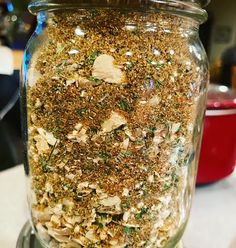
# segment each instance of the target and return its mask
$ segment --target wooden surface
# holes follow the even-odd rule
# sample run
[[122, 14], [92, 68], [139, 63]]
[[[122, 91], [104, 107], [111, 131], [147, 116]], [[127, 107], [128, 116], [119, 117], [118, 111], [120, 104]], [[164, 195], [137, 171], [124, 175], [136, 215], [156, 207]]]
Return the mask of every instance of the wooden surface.
[[23, 57], [23, 51], [17, 50], [15, 51], [13, 51], [14, 61], [14, 69], [16, 70], [20, 70], [21, 68], [22, 61]]

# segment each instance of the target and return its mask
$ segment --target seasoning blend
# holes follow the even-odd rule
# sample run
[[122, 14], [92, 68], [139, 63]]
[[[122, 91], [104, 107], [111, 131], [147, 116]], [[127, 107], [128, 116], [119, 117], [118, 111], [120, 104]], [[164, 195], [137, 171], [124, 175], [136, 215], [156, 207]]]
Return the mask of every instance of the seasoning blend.
[[26, 155], [25, 166], [28, 179], [29, 201], [33, 227], [37, 237], [43, 247], [75, 248], [80, 247], [111, 247], [115, 248], [142, 247], [175, 247], [181, 238], [188, 219], [195, 180], [205, 106], [206, 88], [208, 81], [208, 67], [206, 55], [198, 36], [198, 25], [206, 19], [206, 12], [202, 10], [200, 1], [150, 1], [146, 0], [100, 1], [50, 0], [52, 1], [35, 1], [29, 5], [31, 12], [38, 14], [38, 26], [26, 49], [23, 70], [23, 79], [21, 91]]

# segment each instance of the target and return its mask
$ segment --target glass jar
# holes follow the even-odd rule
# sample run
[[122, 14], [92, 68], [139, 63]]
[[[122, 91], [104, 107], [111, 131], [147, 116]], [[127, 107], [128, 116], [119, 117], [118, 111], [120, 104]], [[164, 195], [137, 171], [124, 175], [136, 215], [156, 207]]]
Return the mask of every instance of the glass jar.
[[25, 145], [25, 167], [28, 180], [28, 195], [33, 227], [37, 237], [44, 247], [175, 247], [181, 238], [189, 216], [198, 160], [208, 80], [208, 65], [206, 55], [198, 35], [198, 27], [206, 18], [206, 12], [200, 8], [204, 1], [114, 1], [65, 1], [53, 0], [51, 1], [35, 1], [29, 5], [30, 11], [38, 14], [38, 26], [25, 52], [22, 76], [21, 94]]

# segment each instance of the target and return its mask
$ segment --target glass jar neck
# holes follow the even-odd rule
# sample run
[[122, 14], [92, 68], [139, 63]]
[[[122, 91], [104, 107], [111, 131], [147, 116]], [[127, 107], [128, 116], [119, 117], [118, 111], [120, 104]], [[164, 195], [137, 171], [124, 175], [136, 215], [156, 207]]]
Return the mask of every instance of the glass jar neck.
[[85, 9], [102, 8], [125, 9], [133, 11], [150, 12], [161, 11], [165, 11], [193, 18], [200, 23], [203, 23], [207, 18], [207, 14], [205, 10], [201, 8], [201, 7], [206, 5], [210, 0], [131, 0], [133, 1], [127, 0], [33, 0], [29, 5], [29, 9], [31, 13], [35, 14], [41, 11], [53, 11], [63, 9], [63, 10], [68, 9]]

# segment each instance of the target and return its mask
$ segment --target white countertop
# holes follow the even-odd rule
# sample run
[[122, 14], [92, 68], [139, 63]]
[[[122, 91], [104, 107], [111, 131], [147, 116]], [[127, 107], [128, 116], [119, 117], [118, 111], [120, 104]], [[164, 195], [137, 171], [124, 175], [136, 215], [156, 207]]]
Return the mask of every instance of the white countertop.
[[[190, 220], [184, 238], [184, 248], [236, 248], [236, 173], [225, 180], [215, 184], [197, 189]], [[19, 166], [12, 169], [0, 173], [0, 238], [0, 248], [15, 248], [17, 238], [20, 231], [27, 219], [28, 213], [26, 201], [24, 172], [22, 166]]]

